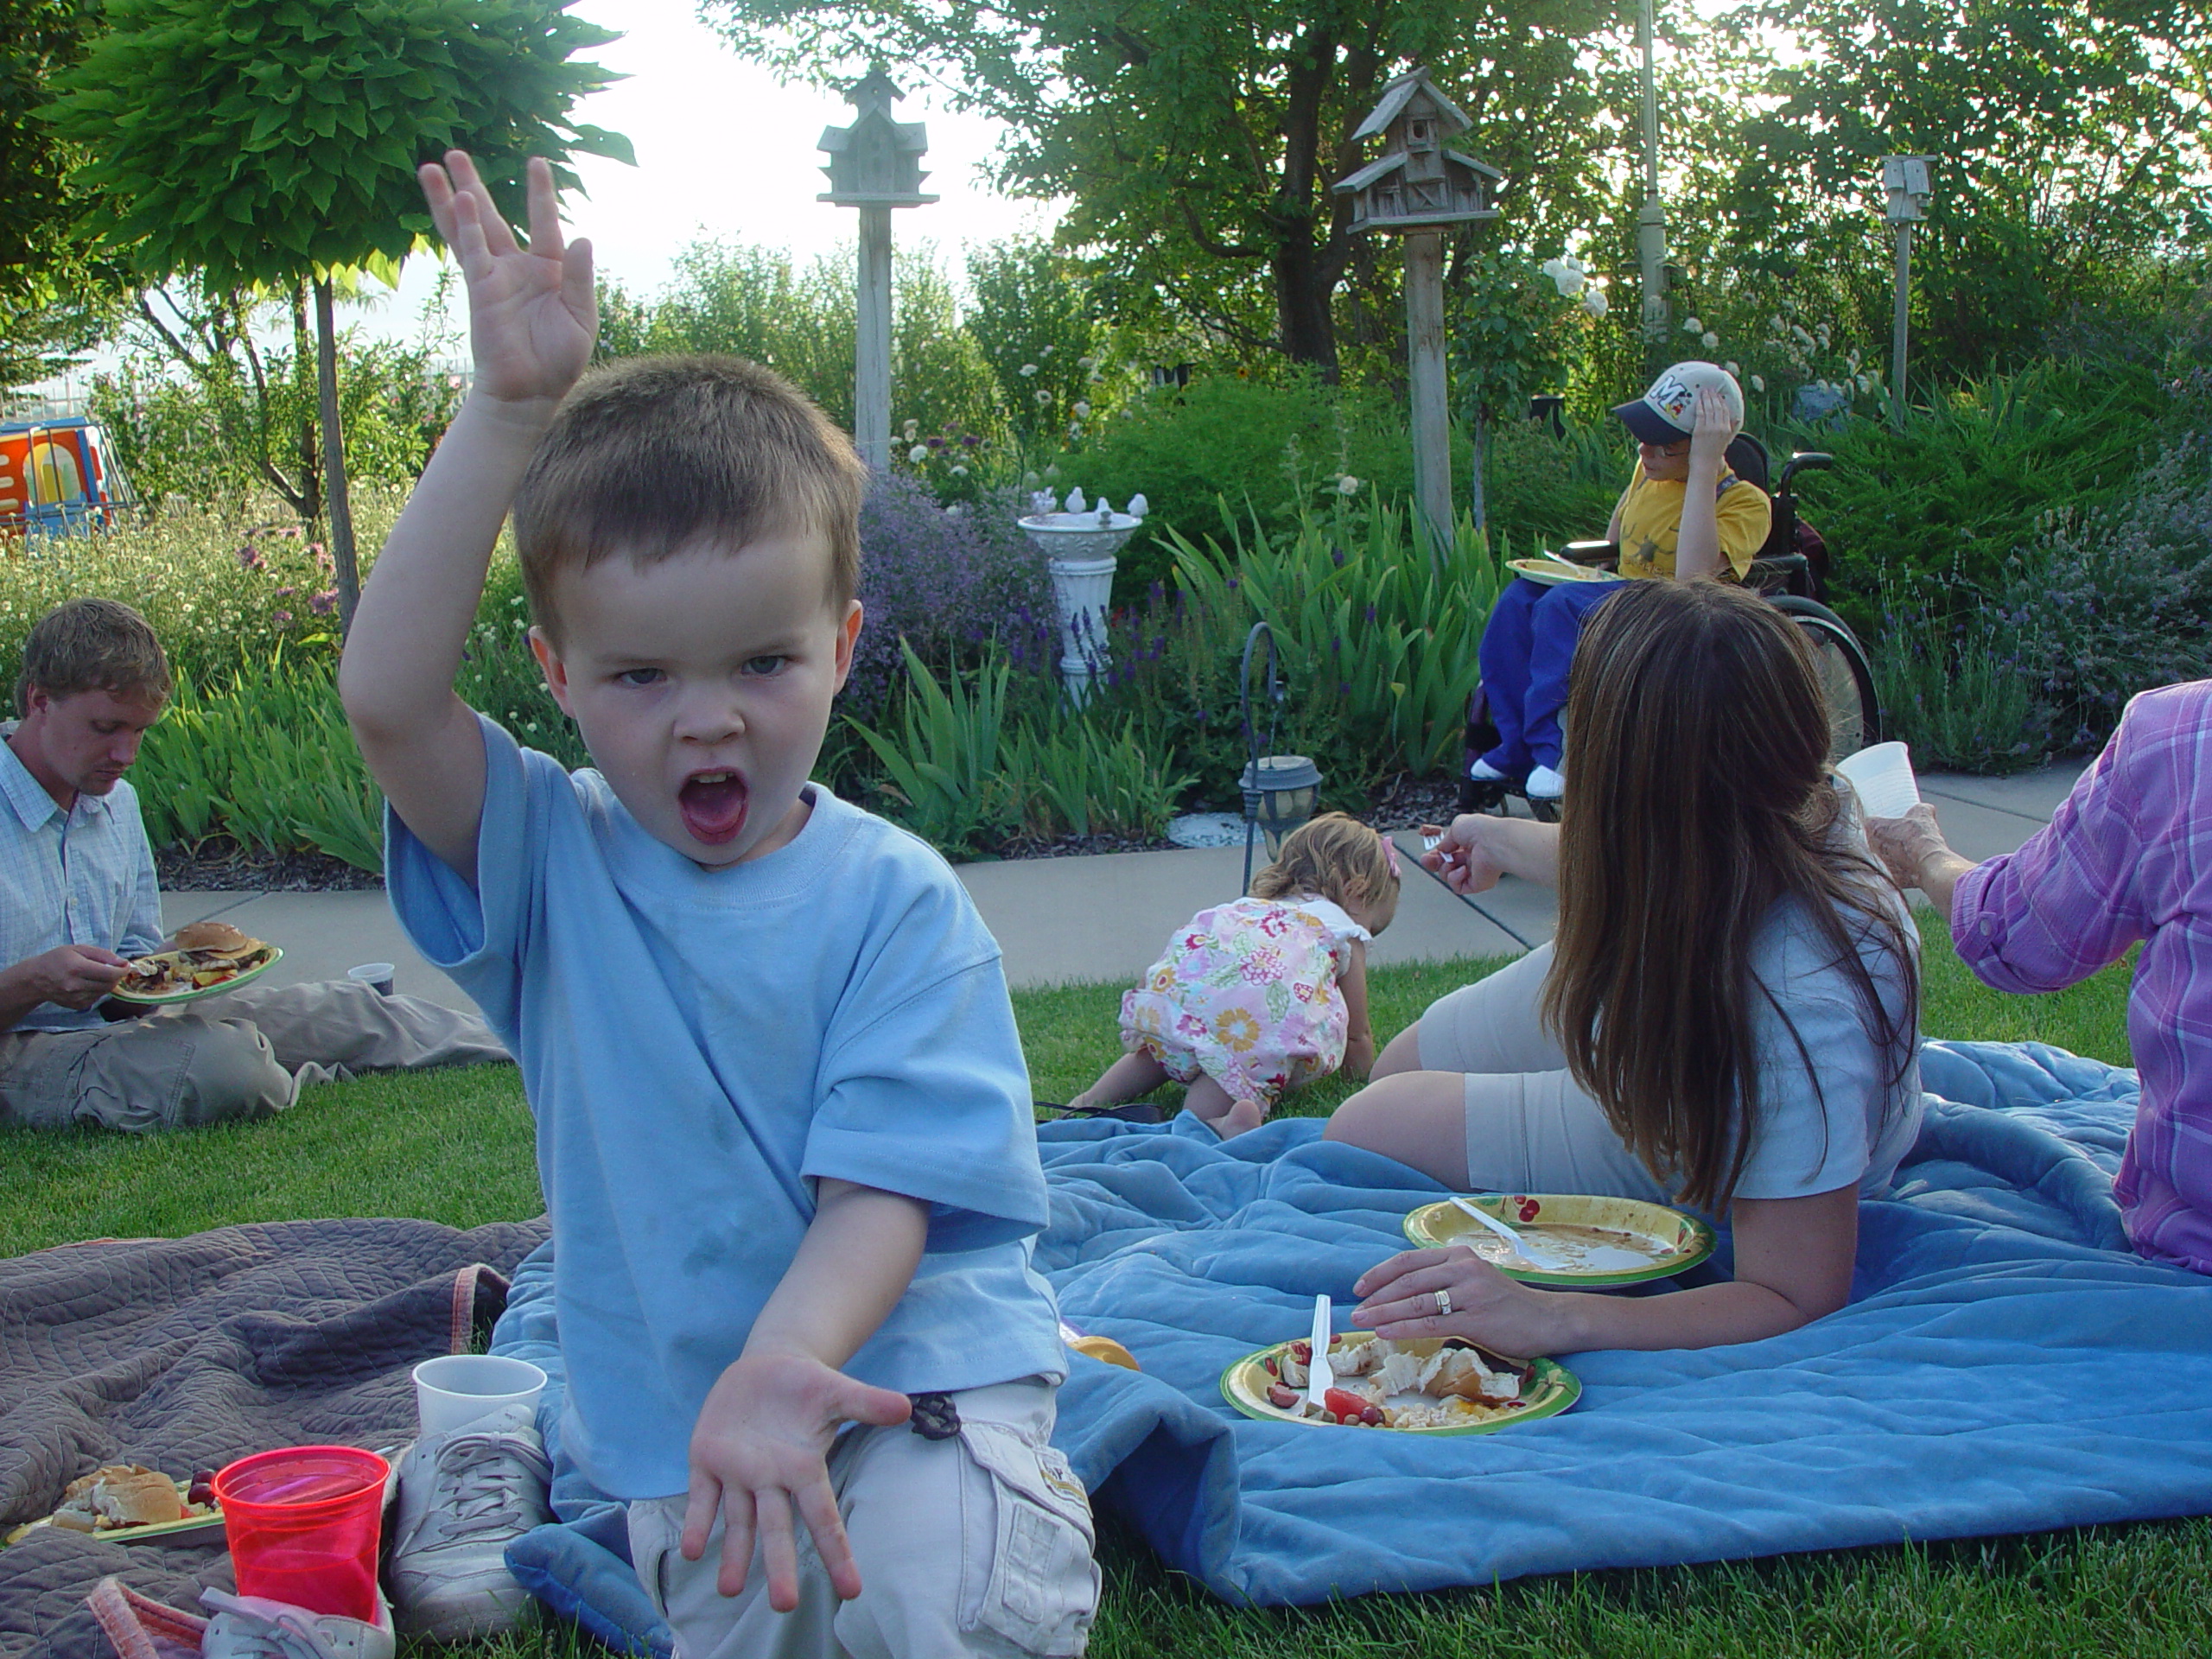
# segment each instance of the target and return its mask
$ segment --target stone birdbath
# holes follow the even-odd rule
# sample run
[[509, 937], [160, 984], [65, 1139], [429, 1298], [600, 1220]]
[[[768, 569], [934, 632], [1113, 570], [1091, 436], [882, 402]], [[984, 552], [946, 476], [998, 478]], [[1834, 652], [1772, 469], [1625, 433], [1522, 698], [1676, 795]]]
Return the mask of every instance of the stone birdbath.
[[1060, 665], [1063, 683], [1071, 702], [1079, 708], [1086, 702], [1096, 677], [1108, 665], [1106, 618], [1118, 553], [1141, 523], [1148, 505], [1142, 495], [1132, 497], [1125, 511], [1116, 512], [1103, 498], [1094, 507], [1077, 489], [1071, 491], [1061, 510], [1056, 512], [1051, 493], [1040, 491], [1031, 497], [1032, 512], [1018, 520], [1020, 527], [1046, 556], [1060, 622], [1062, 652]]

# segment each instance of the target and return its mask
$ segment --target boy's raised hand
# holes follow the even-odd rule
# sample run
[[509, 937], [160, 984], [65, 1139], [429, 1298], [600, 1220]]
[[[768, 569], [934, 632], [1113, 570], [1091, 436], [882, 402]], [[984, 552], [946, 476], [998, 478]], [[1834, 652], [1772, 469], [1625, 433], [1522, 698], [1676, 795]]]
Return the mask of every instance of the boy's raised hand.
[[680, 1551], [688, 1560], [702, 1559], [718, 1508], [726, 1522], [716, 1588], [727, 1597], [743, 1592], [757, 1540], [765, 1556], [770, 1606], [782, 1613], [798, 1605], [794, 1507], [804, 1520], [837, 1595], [849, 1600], [861, 1593], [861, 1579], [828, 1476], [825, 1457], [840, 1427], [848, 1421], [890, 1427], [907, 1420], [912, 1404], [905, 1395], [858, 1382], [809, 1354], [773, 1351], [744, 1356], [721, 1373], [702, 1408], [690, 1446], [690, 1480]]
[[1700, 386], [1694, 403], [1691, 461], [1694, 469], [1702, 461], [1717, 472], [1729, 444], [1740, 427], [1722, 392], [1712, 384]]
[[528, 162], [529, 246], [518, 245], [467, 154], [454, 149], [442, 164], [425, 163], [417, 173], [437, 228], [461, 265], [468, 294], [477, 389], [501, 402], [558, 401], [583, 372], [596, 341], [597, 321], [590, 245], [582, 238], [564, 247], [551, 171], [544, 159], [533, 157]]

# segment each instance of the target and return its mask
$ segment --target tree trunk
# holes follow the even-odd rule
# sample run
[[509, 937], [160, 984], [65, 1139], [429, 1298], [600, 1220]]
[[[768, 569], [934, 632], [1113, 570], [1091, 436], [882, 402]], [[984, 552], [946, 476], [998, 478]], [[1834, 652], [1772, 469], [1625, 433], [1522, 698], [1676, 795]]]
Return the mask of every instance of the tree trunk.
[[1312, 244], [1309, 221], [1300, 220], [1277, 232], [1277, 249], [1269, 261], [1276, 290], [1280, 338], [1284, 353], [1294, 362], [1316, 365], [1325, 383], [1337, 384], [1340, 374], [1331, 299], [1334, 279], [1325, 279], [1319, 251]]
[[346, 482], [338, 397], [333, 296], [327, 276], [315, 282], [318, 344], [317, 359], [322, 454], [328, 511], [330, 549], [334, 563], [341, 639], [349, 630], [359, 600], [359, 581]]
[[[312, 524], [322, 517], [323, 486], [315, 416], [309, 416], [302, 404], [296, 435], [302, 518]], [[304, 390], [308, 378], [308, 365], [315, 348], [308, 328], [305, 285], [295, 282], [289, 294], [293, 338], [292, 378], [296, 390]]]

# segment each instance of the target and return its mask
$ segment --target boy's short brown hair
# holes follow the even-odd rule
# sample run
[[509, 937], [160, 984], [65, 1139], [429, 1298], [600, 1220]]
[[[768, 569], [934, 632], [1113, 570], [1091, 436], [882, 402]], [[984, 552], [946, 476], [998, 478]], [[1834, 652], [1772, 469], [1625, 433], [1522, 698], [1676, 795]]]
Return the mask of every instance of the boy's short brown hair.
[[26, 638], [16, 693], [17, 714], [28, 716], [34, 688], [60, 697], [97, 689], [115, 696], [143, 696], [157, 702], [167, 700], [175, 686], [162, 643], [143, 615], [130, 606], [104, 598], [78, 598], [63, 602], [38, 620]]
[[561, 571], [584, 569], [620, 553], [643, 565], [659, 563], [711, 537], [737, 549], [766, 536], [819, 532], [830, 542], [828, 595], [840, 611], [858, 592], [860, 559], [858, 516], [868, 474], [848, 439], [804, 393], [772, 370], [736, 357], [702, 354], [626, 359], [585, 378], [568, 397], [530, 462], [513, 506], [517, 547], [533, 618], [557, 640], [560, 632], [551, 589]]

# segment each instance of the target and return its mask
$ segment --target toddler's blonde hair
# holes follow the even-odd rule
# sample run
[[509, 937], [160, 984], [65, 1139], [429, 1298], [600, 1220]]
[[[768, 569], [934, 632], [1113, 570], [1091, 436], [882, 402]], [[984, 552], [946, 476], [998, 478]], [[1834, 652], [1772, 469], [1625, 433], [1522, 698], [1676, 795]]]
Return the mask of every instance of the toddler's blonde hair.
[[1345, 907], [1355, 901], [1369, 911], [1372, 931], [1380, 934], [1394, 917], [1400, 890], [1400, 878], [1379, 832], [1345, 814], [1332, 812], [1319, 815], [1291, 833], [1283, 842], [1280, 858], [1260, 871], [1253, 880], [1252, 895], [1262, 899], [1276, 899], [1310, 893]]

